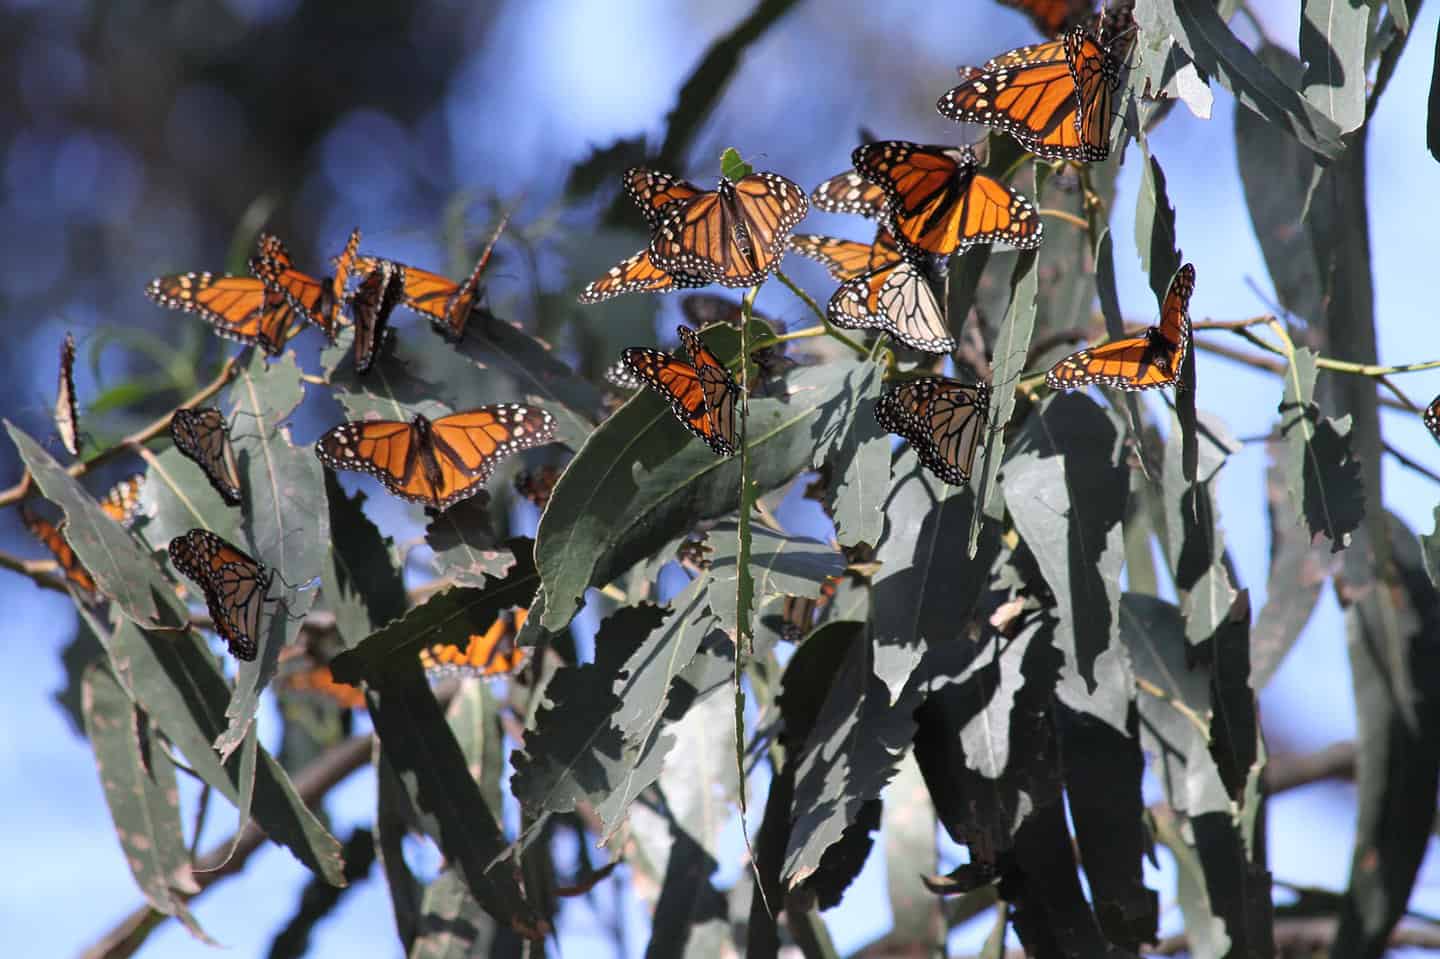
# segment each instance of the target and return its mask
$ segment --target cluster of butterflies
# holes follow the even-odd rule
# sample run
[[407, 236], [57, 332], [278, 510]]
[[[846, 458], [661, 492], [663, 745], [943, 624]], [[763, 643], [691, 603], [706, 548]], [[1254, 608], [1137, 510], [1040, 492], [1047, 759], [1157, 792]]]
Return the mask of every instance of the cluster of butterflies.
[[[146, 294], [163, 305], [198, 314], [221, 335], [278, 355], [298, 328], [313, 323], [333, 342], [344, 324], [355, 326], [355, 366], [367, 372], [384, 340], [390, 313], [401, 304], [430, 319], [436, 330], [453, 342], [459, 340], [485, 293], [479, 281], [505, 223], [503, 219], [470, 275], [460, 283], [421, 269], [359, 252], [360, 231], [354, 231], [326, 281], [298, 271], [281, 241], [262, 234], [248, 276], [221, 276], [200, 272], [158, 277], [147, 286]], [[431, 419], [418, 413], [410, 421], [366, 420], [341, 423], [319, 437], [314, 451], [325, 467], [374, 475], [391, 494], [438, 512], [481, 491], [499, 463], [508, 454], [553, 442], [557, 424], [550, 413], [537, 407], [502, 402]], [[169, 541], [168, 552], [174, 568], [201, 588], [214, 628], [239, 660], [257, 657], [259, 633], [275, 572], [234, 544], [199, 527]], [[177, 409], [168, 425], [174, 448], [194, 463], [227, 506], [240, 507], [246, 496], [226, 416], [215, 407]], [[519, 659], [501, 643], [501, 633], [472, 636], [466, 647], [435, 646], [421, 658], [430, 669], [473, 667], [477, 672], [508, 670]], [[55, 524], [25, 509], [22, 514], [29, 529], [51, 550], [68, 580], [90, 599], [97, 598], [96, 584]], [[74, 382], [75, 341], [68, 333], [62, 346], [55, 420], [64, 447], [79, 456], [78, 410]], [[105, 514], [128, 528], [139, 514], [142, 477], [134, 476], [112, 489], [100, 503]], [[547, 496], [556, 479], [542, 472], [530, 496]]]
[[146, 295], [160, 305], [198, 315], [223, 337], [262, 349], [272, 356], [279, 356], [290, 337], [307, 324], [319, 328], [332, 343], [344, 325], [354, 325], [354, 359], [357, 373], [369, 371], [387, 335], [389, 318], [399, 304], [430, 320], [435, 330], [453, 343], [463, 339], [469, 320], [485, 296], [481, 278], [508, 217], [502, 219], [469, 275], [460, 282], [418, 267], [359, 252], [360, 230], [354, 230], [342, 252], [332, 260], [333, 271], [328, 278], [315, 277], [298, 269], [281, 239], [265, 233], [258, 238], [257, 255], [249, 260], [249, 275], [219, 275], [208, 272], [193, 272], [156, 277], [146, 288]]
[[[821, 183], [807, 199], [800, 186], [773, 172], [752, 173], [708, 191], [674, 176], [640, 167], [626, 171], [622, 187], [641, 210], [650, 230], [650, 244], [585, 287], [577, 298], [587, 304], [631, 292], [663, 292], [706, 285], [753, 286], [776, 269], [786, 248], [817, 260], [841, 283], [827, 304], [827, 319], [838, 328], [880, 331], [914, 351], [948, 355], [957, 345], [931, 283], [942, 264], [976, 244], [1002, 242], [1022, 251], [1040, 245], [1045, 228], [1032, 201], [981, 170], [973, 148], [887, 140], [865, 143], [852, 153], [853, 168]], [[1009, 134], [1027, 151], [1043, 159], [1081, 163], [1106, 159], [1124, 51], [1134, 31], [1127, 7], [1097, 15], [1078, 0], [1015, 0], [1063, 35], [999, 55], [979, 67], [961, 67], [961, 82], [938, 100], [940, 114], [957, 121], [984, 124]], [[874, 409], [881, 427], [908, 440], [926, 467], [948, 484], [968, 483], [988, 416], [990, 385], [927, 375], [890, 385]], [[736, 403], [741, 390], [727, 368], [688, 326], [678, 328], [688, 359], [637, 346], [623, 351], [621, 364], [635, 382], [647, 384], [667, 399], [680, 422], [723, 457], [738, 449]], [[1053, 366], [1045, 380], [1054, 389], [1099, 384], [1133, 391], [1175, 384], [1189, 345], [1188, 302], [1194, 286], [1194, 269], [1187, 264], [1174, 278], [1158, 324], [1143, 333], [1072, 354]], [[870, 244], [815, 234], [788, 235], [812, 204], [823, 211], [861, 215], [877, 222]]]

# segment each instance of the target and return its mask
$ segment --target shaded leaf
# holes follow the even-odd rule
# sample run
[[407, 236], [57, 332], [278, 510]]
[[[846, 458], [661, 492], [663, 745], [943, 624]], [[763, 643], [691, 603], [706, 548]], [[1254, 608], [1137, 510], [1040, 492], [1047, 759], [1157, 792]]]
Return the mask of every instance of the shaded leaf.
[[150, 906], [158, 912], [177, 917], [196, 938], [214, 946], [188, 909], [185, 901], [199, 889], [192, 875], [179, 812], [175, 768], [164, 749], [148, 740], [151, 734], [148, 718], [135, 705], [106, 667], [96, 664], [87, 669], [81, 688], [85, 728], [93, 749], [107, 805], [130, 870]]
[[[433, 551], [436, 568], [441, 575], [462, 585], [482, 585], [486, 576], [502, 577], [509, 572], [515, 561], [514, 552], [494, 531], [488, 495], [483, 494], [456, 504], [431, 520], [426, 528], [426, 541]], [[523, 539], [524, 547], [533, 554], [533, 540]]]
[[1352, 453], [1349, 417], [1338, 419], [1320, 416], [1313, 397], [1317, 370], [1315, 352], [1299, 347], [1286, 373], [1280, 429], [1285, 445], [1283, 471], [1290, 496], [1288, 515], [1294, 520], [1303, 520], [1311, 536], [1322, 532], [1331, 542], [1332, 553], [1344, 548], [1364, 516], [1366, 491], [1361, 476], [1361, 466]]
[[1006, 499], [1017, 528], [1035, 558], [1056, 602], [1055, 644], [1066, 656], [1058, 693], [1061, 701], [1075, 710], [1097, 716], [1115, 728], [1124, 730], [1131, 686], [1129, 664], [1117, 639], [1117, 608], [1124, 551], [1122, 523], [1128, 490], [1128, 476], [1121, 457], [1121, 439], [1112, 420], [1087, 396], [1073, 392], [1055, 396], [1028, 420], [1003, 479]]
[[172, 446], [149, 459], [150, 464], [141, 493], [141, 504], [150, 517], [137, 529], [152, 550], [164, 550], [172, 539], [198, 527], [207, 529], [232, 542], [240, 542], [241, 511], [229, 507], [197, 466]]
[[408, 959], [468, 959], [473, 956], [494, 955], [497, 940], [505, 933], [472, 896], [457, 869], [447, 868], [426, 887], [420, 906], [417, 934], [407, 953]]
[[1150, 286], [1155, 295], [1157, 303], [1163, 302], [1174, 274], [1180, 268], [1182, 259], [1178, 246], [1175, 211], [1168, 197], [1165, 176], [1157, 158], [1144, 149], [1145, 164], [1142, 170], [1135, 215], [1135, 240], [1142, 268], [1148, 275]]
[[[1303, 80], [1303, 95], [1322, 114], [1331, 120], [1342, 134], [1355, 130], [1364, 122], [1366, 113], [1366, 47], [1372, 10], [1369, 4], [1351, 3], [1346, 0], [1302, 0], [1299, 45], [1300, 57], [1308, 64]], [[1403, 13], [1404, 0], [1397, 5]]]
[[841, 411], [826, 419], [826, 428], [817, 445], [814, 466], [828, 465], [834, 480], [827, 490], [826, 503], [833, 515], [838, 542], [847, 546], [865, 543], [873, 545], [878, 542], [883, 528], [882, 504], [888, 491], [886, 480], [891, 452], [890, 438], [874, 418], [874, 404], [881, 392], [883, 367], [872, 363], [850, 372], [848, 386], [840, 392], [841, 402], [849, 401], [852, 407], [848, 415]]
[[934, 954], [944, 946], [945, 924], [938, 901], [921, 882], [921, 877], [935, 873], [937, 862], [935, 838], [937, 826], [935, 811], [914, 757], [908, 754], [900, 763], [897, 774], [885, 790], [882, 818], [887, 874], [887, 888], [894, 927], [886, 940], [899, 950], [922, 954]]
[[335, 615], [337, 630], [342, 642], [349, 648], [404, 613], [408, 602], [401, 573], [395, 562], [391, 543], [366, 516], [362, 508], [366, 498], [362, 491], [348, 497], [335, 475], [327, 470], [325, 485], [332, 536], [323, 578], [323, 595], [327, 605]]
[[1037, 808], [1016, 832], [1014, 853], [1016, 868], [1002, 879], [1001, 894], [1011, 905], [1011, 921], [1029, 956], [1107, 956], [1110, 951], [1081, 887], [1063, 806], [1056, 802]]
[[1173, 421], [1164, 454], [1161, 499], [1175, 587], [1181, 593], [1181, 608], [1186, 620], [1186, 634], [1192, 644], [1208, 638], [1227, 614], [1236, 595], [1226, 565], [1225, 540], [1216, 499], [1220, 471], [1229, 455], [1241, 448], [1218, 418], [1205, 414], [1197, 424], [1198, 460], [1193, 481], [1184, 475], [1182, 449], [1182, 431]]
[[[837, 576], [844, 570], [844, 559], [833, 546], [807, 537], [784, 535], [765, 528], [755, 527], [751, 529], [750, 571], [753, 581], [753, 595], [760, 600], [786, 595], [803, 596], [819, 596], [822, 584], [830, 577]], [[735, 525], [724, 521], [708, 533], [711, 544], [708, 599], [711, 611], [725, 624], [736, 624], [737, 550], [738, 539]]]

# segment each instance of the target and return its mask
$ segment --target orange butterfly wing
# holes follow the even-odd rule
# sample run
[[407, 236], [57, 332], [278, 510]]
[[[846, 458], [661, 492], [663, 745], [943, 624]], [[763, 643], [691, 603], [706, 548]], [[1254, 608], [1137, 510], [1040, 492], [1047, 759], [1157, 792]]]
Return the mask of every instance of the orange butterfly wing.
[[1026, 13], [1039, 31], [1047, 36], [1057, 36], [1068, 29], [1084, 24], [1094, 13], [1092, 0], [999, 0], [1004, 4]]
[[662, 172], [634, 166], [625, 172], [623, 180], [625, 192], [640, 208], [648, 224], [652, 229], [658, 225], [661, 211], [672, 202], [689, 199], [703, 192], [700, 188], [688, 182]]
[[97, 586], [92, 576], [80, 563], [74, 551], [57, 526], [22, 507], [20, 513], [24, 525], [52, 554], [67, 579], [83, 592], [92, 597], [97, 594]]
[[883, 190], [863, 177], [856, 171], [852, 170], [830, 178], [823, 182], [812, 191], [810, 199], [817, 209], [827, 212], [855, 214], [871, 218], [880, 217], [885, 211], [885, 194]]
[[622, 351], [622, 361], [629, 370], [667, 399], [675, 416], [694, 434], [704, 440], [717, 455], [728, 456], [736, 450], [734, 405], [739, 389], [728, 372], [690, 329], [682, 326], [681, 335], [691, 353], [694, 366], [662, 351], [633, 347]]
[[229, 506], [239, 506], [242, 500], [235, 457], [228, 435], [228, 425], [219, 410], [214, 408], [183, 408], [175, 411], [171, 418], [169, 426], [172, 441], [180, 452], [199, 466], [212, 486]]
[[789, 231], [809, 211], [805, 195], [795, 183], [773, 173], [753, 173], [734, 182], [722, 179], [719, 189], [669, 203], [654, 229], [649, 249], [654, 264], [664, 271], [692, 276], [734, 287], [753, 286], [774, 268], [783, 254]]
[[297, 311], [281, 291], [269, 289], [261, 279], [241, 276], [217, 276], [205, 271], [154, 278], [146, 287], [145, 294], [161, 306], [195, 314], [209, 323], [218, 335], [249, 345], [258, 345], [270, 355], [280, 355]]
[[943, 481], [952, 485], [968, 484], [986, 426], [991, 392], [989, 384], [982, 382], [971, 385], [941, 377], [925, 377], [889, 387], [876, 404], [874, 416], [881, 427], [908, 440], [923, 465]]
[[833, 278], [843, 281], [898, 262], [901, 258], [893, 236], [886, 228], [880, 227], [873, 243], [868, 244], [815, 234], [798, 234], [790, 237], [789, 246], [792, 251], [816, 260], [826, 267]]
[[1080, 132], [1078, 87], [1068, 59], [1054, 60], [1047, 55], [1054, 49], [1048, 45], [1038, 45], [1045, 56], [1035, 59], [1006, 55], [995, 59], [996, 68], [966, 71], [961, 83], [944, 94], [937, 102], [937, 111], [955, 121], [986, 124], [1009, 133], [1028, 151], [1046, 159], [1086, 161], [1100, 159], [1082, 142]]
[[317, 665], [309, 669], [299, 670], [282, 675], [279, 681], [282, 689], [302, 693], [309, 693], [321, 696], [335, 703], [340, 708], [346, 710], [365, 708], [366, 702], [364, 693], [360, 688], [335, 681], [330, 667], [325, 665]]
[[600, 302], [623, 294], [635, 292], [649, 292], [666, 293], [675, 290], [701, 287], [708, 284], [704, 279], [665, 272], [655, 265], [647, 248], [627, 258], [608, 270], [605, 275], [586, 285], [577, 298], [580, 303], [588, 304]]
[[328, 321], [325, 301], [328, 291], [325, 283], [294, 268], [292, 261], [282, 242], [274, 235], [262, 234], [258, 242], [260, 254], [250, 262], [251, 271], [270, 289], [280, 292], [291, 306], [309, 321], [319, 326], [333, 337], [333, 330]]
[[463, 649], [457, 645], [449, 643], [436, 643], [419, 653], [421, 666], [432, 676], [453, 674], [490, 676], [513, 672], [523, 664], [527, 650], [515, 645], [515, 638], [526, 617], [526, 610], [518, 610], [512, 615], [500, 614], [484, 634], [472, 634]]
[[135, 474], [121, 481], [109, 490], [100, 502], [102, 510], [108, 516], [123, 526], [129, 527], [140, 513], [140, 492], [144, 479], [143, 474]]
[[1062, 359], [1047, 373], [1046, 383], [1054, 389], [1072, 389], [1094, 384], [1136, 391], [1175, 385], [1180, 376], [1185, 358], [1190, 346], [1189, 300], [1194, 291], [1195, 273], [1192, 264], [1184, 264], [1173, 279], [1162, 306], [1160, 325], [1149, 328], [1140, 335], [1081, 350]]
[[483, 482], [490, 476], [499, 460], [517, 451], [549, 443], [555, 438], [556, 423], [552, 415], [543, 409], [507, 403], [490, 405], [472, 411], [456, 413], [436, 419], [432, 424], [433, 443], [443, 468], [450, 469], [465, 479], [477, 477]]
[[977, 161], [973, 150], [923, 145], [906, 141], [879, 141], [857, 148], [852, 156], [858, 171], [882, 188], [887, 196], [887, 217], [898, 245], [913, 255], [951, 255], [978, 243], [1002, 240], [1022, 250], [1036, 247], [1043, 237], [1043, 226], [1030, 201], [994, 179], [976, 172]]

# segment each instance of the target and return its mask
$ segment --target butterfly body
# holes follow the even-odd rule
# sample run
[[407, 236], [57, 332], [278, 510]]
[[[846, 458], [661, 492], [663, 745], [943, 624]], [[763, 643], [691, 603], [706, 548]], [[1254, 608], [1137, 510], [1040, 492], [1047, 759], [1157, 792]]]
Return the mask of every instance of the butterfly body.
[[174, 567], [201, 587], [216, 632], [225, 639], [231, 652], [238, 660], [251, 661], [257, 657], [260, 622], [274, 574], [262, 564], [229, 542], [207, 530], [197, 528], [171, 540], [168, 551]]
[[554, 439], [555, 421], [547, 411], [515, 404], [496, 404], [431, 420], [417, 413], [410, 422], [373, 420], [344, 423], [324, 434], [316, 444], [316, 454], [323, 464], [333, 469], [363, 472], [376, 477], [393, 495], [440, 510], [479, 492], [501, 458], [511, 453], [550, 442]]
[[1037, 247], [1043, 238], [1043, 225], [1030, 201], [995, 179], [978, 172], [978, 159], [970, 147], [956, 148], [893, 140], [872, 142], [857, 148], [851, 156], [857, 172], [880, 188], [886, 196], [885, 224], [891, 229], [898, 248], [912, 257], [953, 255], [979, 243], [1002, 241], [1020, 250]]
[[1073, 389], [1094, 384], [1130, 391], [1137, 391], [1170, 386], [1178, 382], [1191, 339], [1188, 305], [1194, 289], [1195, 273], [1193, 265], [1186, 263], [1176, 274], [1162, 303], [1160, 323], [1145, 330], [1139, 334], [1075, 352], [1056, 363], [1046, 375], [1046, 384], [1054, 389]]
[[881, 427], [908, 440], [923, 465], [943, 481], [952, 485], [968, 484], [987, 420], [991, 391], [987, 383], [967, 384], [941, 377], [924, 377], [889, 387], [876, 403], [874, 416]]
[[228, 505], [237, 507], [241, 502], [241, 492], [234, 452], [229, 439], [228, 425], [219, 410], [214, 408], [182, 409], [175, 410], [170, 422], [171, 438], [180, 452], [200, 466], [207, 479]]

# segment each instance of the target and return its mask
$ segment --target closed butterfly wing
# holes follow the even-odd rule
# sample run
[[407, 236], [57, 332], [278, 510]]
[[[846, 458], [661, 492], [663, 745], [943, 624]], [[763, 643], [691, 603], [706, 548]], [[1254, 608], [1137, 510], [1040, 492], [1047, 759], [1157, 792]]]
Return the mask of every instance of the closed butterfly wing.
[[313, 665], [308, 668], [287, 672], [278, 677], [278, 684], [283, 692], [319, 697], [334, 704], [342, 710], [364, 709], [366, 702], [364, 692], [357, 687], [337, 682], [329, 666], [325, 665]]
[[194, 314], [206, 321], [219, 336], [246, 344], [258, 346], [273, 356], [281, 354], [297, 312], [281, 290], [268, 288], [260, 278], [240, 276], [219, 276], [204, 271], [155, 278], [146, 287], [145, 294], [161, 306]]
[[405, 274], [398, 265], [386, 260], [380, 260], [366, 275], [350, 299], [350, 307], [355, 329], [354, 336], [354, 356], [356, 372], [363, 375], [369, 371], [383, 346], [388, 329], [388, 320], [394, 309], [401, 301], [405, 292]]
[[577, 298], [580, 303], [586, 304], [597, 303], [623, 294], [641, 292], [666, 293], [676, 290], [708, 286], [708, 281], [702, 278], [666, 272], [656, 267], [647, 248], [627, 258], [608, 270], [605, 275], [586, 285]]
[[1440, 443], [1440, 396], [1436, 396], [1425, 410], [1422, 417], [1424, 424], [1436, 440]]
[[281, 293], [291, 307], [308, 321], [318, 326], [333, 338], [333, 328], [328, 321], [325, 308], [328, 291], [326, 283], [295, 268], [287, 249], [277, 237], [263, 233], [258, 240], [258, 255], [250, 261], [250, 270], [268, 289]]
[[789, 245], [791, 250], [821, 263], [835, 280], [844, 281], [898, 262], [902, 258], [893, 236], [885, 227], [877, 229], [876, 239], [870, 244], [813, 234], [796, 234], [790, 238]]
[[239, 660], [251, 661], [256, 658], [262, 618], [273, 575], [266, 567], [226, 540], [204, 529], [192, 529], [186, 533], [171, 540], [168, 551], [175, 568], [197, 584], [204, 595], [215, 631], [226, 641], [232, 654]]
[[553, 494], [554, 487], [562, 474], [561, 468], [546, 463], [535, 473], [524, 471], [517, 474], [513, 483], [515, 491], [529, 501], [543, 512]]
[[74, 551], [58, 527], [22, 506], [20, 512], [21, 519], [28, 530], [50, 551], [67, 580], [86, 595], [87, 600], [97, 597], [97, 587], [93, 578], [80, 562]]
[[143, 485], [144, 478], [143, 474], [135, 474], [121, 481], [111, 488], [100, 501], [102, 511], [118, 523], [128, 528], [140, 514], [141, 510], [140, 492]]
[[1194, 289], [1195, 273], [1192, 265], [1184, 264], [1174, 277], [1162, 305], [1161, 323], [1146, 330], [1141, 334], [1075, 352], [1056, 363], [1046, 375], [1046, 384], [1054, 389], [1075, 389], [1094, 384], [1132, 391], [1166, 387], [1176, 383], [1181, 373], [1191, 337], [1187, 306]]
[[677, 330], [691, 358], [691, 363], [696, 370], [709, 413], [713, 439], [706, 439], [717, 454], [726, 455], [737, 448], [736, 407], [740, 390], [728, 370], [704, 344], [694, 331], [682, 325]]
[[75, 355], [75, 342], [72, 335], [67, 331], [60, 352], [60, 362], [54, 420], [58, 434], [65, 449], [73, 456], [79, 455], [78, 412], [73, 371]]
[[812, 191], [810, 199], [817, 209], [827, 212], [861, 215], [870, 218], [878, 218], [884, 214], [886, 194], [880, 187], [866, 179], [853, 169], [825, 180]]
[[915, 265], [905, 259], [843, 282], [828, 303], [827, 316], [834, 325], [852, 329], [878, 329], [888, 333], [912, 349], [933, 353], [947, 353], [955, 349], [956, 343], [945, 325], [943, 312], [928, 283]]
[[212, 486], [230, 507], [241, 504], [241, 492], [234, 452], [229, 439], [227, 422], [217, 408], [183, 409], [175, 410], [170, 422], [170, 433], [177, 450], [199, 465]]
[[1023, 250], [1036, 247], [1043, 238], [1043, 225], [1029, 200], [993, 178], [977, 172], [976, 155], [968, 148], [953, 148], [900, 141], [879, 141], [857, 148], [852, 157], [858, 171], [883, 189], [887, 197], [887, 218], [899, 248], [914, 256], [955, 254], [977, 243], [1001, 241]]
[[1103, 46], [1083, 30], [1077, 29], [1066, 35], [1065, 44], [1068, 63], [1078, 90], [1079, 104], [1079, 135], [1082, 146], [1091, 160], [1102, 160], [1109, 156], [1110, 135], [1115, 112], [1114, 99], [1120, 80], [1121, 61], [1111, 48]]
[[876, 404], [875, 417], [881, 427], [908, 440], [923, 465], [944, 482], [953, 485], [963, 485], [969, 482], [977, 452], [986, 426], [991, 388], [985, 383], [970, 385], [941, 377], [925, 377], [889, 387]]
[[554, 419], [544, 410], [512, 404], [498, 404], [431, 420], [418, 414], [409, 422], [375, 420], [344, 423], [325, 433], [316, 444], [317, 457], [331, 469], [357, 471], [374, 476], [395, 496], [441, 510], [480, 491], [499, 459], [516, 451], [552, 441], [555, 428]]
[[[740, 389], [710, 352], [701, 345], [695, 349], [698, 338], [687, 328], [682, 327], [682, 337], [700, 364], [699, 368], [665, 352], [636, 347], [626, 349], [622, 354], [622, 361], [639, 379], [662, 395], [670, 404], [673, 413], [691, 432], [705, 441], [717, 455], [728, 456], [736, 450], [734, 403]], [[719, 402], [719, 409], [711, 409], [711, 396]]]

